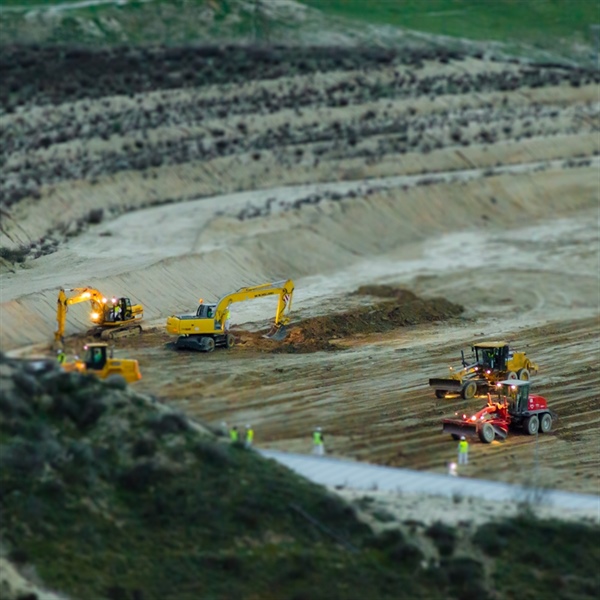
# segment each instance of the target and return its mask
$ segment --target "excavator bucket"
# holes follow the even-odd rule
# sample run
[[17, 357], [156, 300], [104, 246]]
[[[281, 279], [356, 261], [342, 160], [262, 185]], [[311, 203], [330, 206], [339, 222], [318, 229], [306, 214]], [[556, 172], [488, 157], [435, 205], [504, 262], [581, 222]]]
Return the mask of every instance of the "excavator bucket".
[[272, 329], [268, 333], [264, 335], [264, 337], [275, 341], [280, 341], [284, 340], [287, 336], [288, 332], [287, 333], [287, 329], [284, 325], [278, 324], [280, 325], [274, 325]]

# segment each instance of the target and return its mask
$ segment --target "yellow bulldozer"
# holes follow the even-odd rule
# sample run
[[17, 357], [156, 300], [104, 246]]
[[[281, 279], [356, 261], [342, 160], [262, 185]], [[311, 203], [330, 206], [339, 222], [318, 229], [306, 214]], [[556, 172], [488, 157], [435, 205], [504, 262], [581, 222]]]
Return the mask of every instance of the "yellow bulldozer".
[[266, 337], [279, 341], [286, 337], [286, 326], [290, 320], [288, 314], [291, 308], [294, 285], [291, 280], [283, 280], [251, 287], [242, 288], [221, 298], [218, 302], [211, 304], [206, 304], [201, 300], [195, 314], [167, 317], [166, 329], [169, 334], [179, 336], [174, 345], [178, 349], [187, 349], [205, 352], [211, 352], [217, 347], [231, 348], [235, 342], [235, 338], [227, 329], [227, 320], [230, 304], [267, 296], [278, 295], [278, 300], [274, 326]]
[[60, 288], [58, 296], [56, 317], [58, 326], [54, 336], [55, 347], [62, 347], [66, 323], [67, 312], [70, 305], [90, 301], [92, 309], [90, 318], [94, 326], [89, 333], [94, 336], [103, 339], [112, 339], [141, 333], [141, 327], [139, 323], [143, 317], [143, 306], [139, 304], [132, 304], [130, 299], [126, 297], [113, 297], [109, 299], [96, 289], [89, 287], [81, 288]]
[[75, 371], [82, 373], [93, 373], [99, 378], [111, 382], [120, 382], [133, 383], [141, 379], [141, 374], [138, 361], [133, 359], [114, 359], [112, 351], [109, 351], [107, 343], [91, 343], [84, 346], [84, 354], [82, 359], [77, 358], [72, 362], [66, 362], [62, 364], [63, 369], [70, 372]]
[[444, 398], [448, 394], [460, 394], [463, 399], [470, 399], [480, 394], [484, 394], [499, 381], [506, 380], [529, 380], [531, 375], [538, 372], [538, 366], [529, 359], [524, 352], [517, 352], [511, 349], [508, 343], [503, 341], [480, 342], [471, 346], [472, 357], [469, 363], [465, 358], [464, 351], [461, 351], [462, 363], [462, 369], [458, 370], [449, 367], [450, 373], [447, 378], [433, 378], [429, 380], [430, 387], [434, 388], [436, 398]]

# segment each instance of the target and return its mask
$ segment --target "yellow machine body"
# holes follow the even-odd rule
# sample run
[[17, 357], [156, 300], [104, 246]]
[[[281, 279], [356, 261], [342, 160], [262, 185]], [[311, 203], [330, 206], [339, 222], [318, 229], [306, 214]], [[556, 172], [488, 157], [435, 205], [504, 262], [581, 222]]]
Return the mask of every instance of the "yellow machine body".
[[141, 332], [141, 328], [138, 323], [143, 317], [143, 306], [139, 304], [132, 304], [128, 297], [106, 297], [96, 289], [89, 287], [81, 288], [61, 288], [58, 295], [57, 306], [57, 329], [54, 335], [55, 346], [61, 347], [65, 330], [68, 306], [83, 302], [90, 302], [91, 306], [90, 319], [94, 326], [91, 333], [105, 339], [110, 339]]
[[93, 373], [101, 379], [109, 380], [122, 378], [128, 383], [133, 383], [141, 379], [141, 374], [138, 361], [134, 359], [117, 359], [113, 358], [106, 343], [89, 343], [84, 348], [85, 351], [83, 359], [78, 359], [72, 362], [66, 362], [61, 366], [67, 371], [75, 371], [83, 373]]
[[272, 339], [281, 340], [286, 336], [285, 326], [290, 322], [289, 312], [291, 308], [294, 285], [290, 279], [256, 286], [242, 288], [223, 297], [217, 303], [211, 304], [200, 303], [195, 314], [168, 317], [166, 324], [166, 329], [169, 334], [179, 336], [175, 347], [210, 352], [217, 346], [231, 347], [234, 343], [234, 336], [225, 330], [225, 324], [229, 307], [233, 303], [269, 296], [278, 295], [278, 300], [273, 329], [268, 336]]
[[538, 365], [532, 362], [525, 353], [512, 350], [507, 342], [503, 341], [480, 342], [471, 346], [472, 358], [470, 364], [466, 361], [462, 352], [463, 369], [456, 370], [450, 366], [448, 377], [430, 379], [428, 384], [435, 389], [435, 393], [438, 398], [442, 398], [448, 393], [459, 393], [464, 398], [469, 399], [474, 397], [479, 393], [486, 393], [489, 387], [502, 380], [529, 380], [531, 375], [538, 372]]

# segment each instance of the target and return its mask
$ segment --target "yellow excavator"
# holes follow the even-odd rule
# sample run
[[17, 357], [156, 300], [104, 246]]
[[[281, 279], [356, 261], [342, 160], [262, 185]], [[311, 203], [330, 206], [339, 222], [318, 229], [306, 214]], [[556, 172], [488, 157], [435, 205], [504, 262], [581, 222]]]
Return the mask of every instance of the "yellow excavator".
[[136, 334], [141, 332], [141, 327], [138, 323], [143, 317], [143, 306], [139, 304], [132, 305], [131, 300], [126, 297], [113, 297], [109, 299], [96, 289], [89, 287], [81, 288], [61, 288], [58, 295], [56, 316], [58, 327], [54, 335], [55, 347], [62, 347], [68, 308], [71, 305], [83, 302], [90, 302], [92, 307], [90, 318], [95, 327], [91, 329], [90, 334], [103, 339], [112, 339]]
[[108, 347], [106, 343], [91, 343], [84, 346], [84, 354], [83, 359], [76, 358], [73, 362], [66, 362], [62, 364], [63, 369], [67, 371], [77, 371], [81, 373], [93, 373], [99, 378], [111, 382], [118, 382], [133, 383], [141, 379], [141, 374], [138, 361], [134, 359], [114, 359], [112, 351], [109, 352]]
[[278, 301], [274, 325], [271, 331], [266, 336], [279, 342], [287, 336], [286, 327], [290, 319], [288, 315], [291, 308], [294, 285], [290, 279], [249, 287], [241, 288], [223, 297], [216, 304], [206, 304], [201, 301], [195, 314], [167, 317], [166, 330], [170, 334], [179, 336], [175, 344], [176, 349], [187, 349], [205, 352], [211, 352], [217, 347], [231, 348], [235, 342], [234, 336], [227, 331], [227, 320], [229, 312], [229, 306], [233, 303], [274, 295], [278, 295]]

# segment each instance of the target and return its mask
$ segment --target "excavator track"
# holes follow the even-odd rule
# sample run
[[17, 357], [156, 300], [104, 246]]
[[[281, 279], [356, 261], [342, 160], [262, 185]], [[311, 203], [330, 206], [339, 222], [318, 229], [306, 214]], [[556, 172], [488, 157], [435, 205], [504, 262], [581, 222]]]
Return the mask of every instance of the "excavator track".
[[103, 340], [111, 340], [132, 337], [142, 334], [142, 327], [139, 325], [110, 329], [100, 328], [92, 330], [92, 335]]

